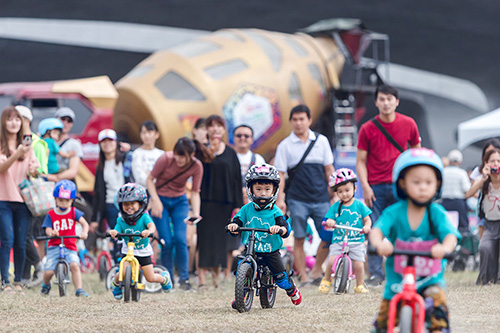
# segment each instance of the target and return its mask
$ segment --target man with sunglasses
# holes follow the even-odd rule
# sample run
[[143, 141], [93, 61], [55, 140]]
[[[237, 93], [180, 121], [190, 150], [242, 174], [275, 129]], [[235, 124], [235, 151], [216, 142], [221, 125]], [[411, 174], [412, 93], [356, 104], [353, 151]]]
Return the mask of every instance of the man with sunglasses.
[[234, 146], [238, 158], [240, 163], [242, 179], [243, 189], [243, 198], [244, 204], [248, 203], [248, 199], [246, 195], [245, 176], [249, 168], [253, 165], [260, 165], [266, 163], [264, 158], [260, 155], [251, 151], [251, 146], [254, 142], [253, 137], [254, 133], [252, 128], [247, 125], [243, 124], [238, 126], [233, 130], [233, 134]]

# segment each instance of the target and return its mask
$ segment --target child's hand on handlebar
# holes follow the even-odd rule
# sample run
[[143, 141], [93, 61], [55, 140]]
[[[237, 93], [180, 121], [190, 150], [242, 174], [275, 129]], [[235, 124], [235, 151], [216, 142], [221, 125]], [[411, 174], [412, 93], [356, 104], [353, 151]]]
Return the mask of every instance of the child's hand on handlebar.
[[49, 230], [47, 230], [46, 234], [48, 235], [46, 236], [53, 237], [60, 235], [57, 233], [59, 232], [53, 229]]
[[333, 228], [336, 224], [335, 220], [329, 218], [329, 219], [326, 220], [326, 226], [330, 228]]
[[145, 230], [143, 230], [141, 234], [142, 238], [146, 238], [150, 236], [152, 233], [147, 229]]
[[277, 225], [273, 225], [275, 226], [271, 226], [269, 229], [270, 234], [277, 234], [281, 231], [279, 230], [283, 230], [283, 234], [287, 233], [285, 232], [287, 231], [282, 229], [286, 229]]
[[377, 248], [377, 253], [381, 256], [388, 256], [392, 255], [393, 251], [394, 251], [394, 247], [392, 243], [385, 241], [383, 241]]
[[85, 232], [82, 231], [79, 237], [80, 239], [85, 240], [88, 238], [88, 234], [89, 233]]
[[238, 225], [235, 223], [230, 223], [227, 227], [227, 228], [231, 233], [236, 234], [237, 234], [236, 230], [238, 229]]
[[116, 234], [117, 236], [118, 232], [117, 230], [111, 230], [108, 232], [110, 236], [114, 239], [116, 239]]
[[364, 225], [362, 229], [363, 230], [363, 234], [367, 235], [370, 231], [371, 229], [371, 227], [367, 225]]
[[431, 249], [431, 253], [433, 258], [437, 259], [441, 259], [448, 253], [445, 248], [441, 243], [436, 243], [438, 244], [433, 245]]

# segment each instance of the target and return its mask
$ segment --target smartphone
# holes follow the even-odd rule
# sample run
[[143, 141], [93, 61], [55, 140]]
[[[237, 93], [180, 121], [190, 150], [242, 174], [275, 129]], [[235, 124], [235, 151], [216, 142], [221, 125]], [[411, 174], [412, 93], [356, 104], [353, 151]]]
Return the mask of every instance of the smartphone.
[[202, 220], [202, 217], [198, 216], [200, 217], [186, 217], [188, 218], [184, 219], [184, 222], [190, 222], [194, 224], [196, 224]]
[[23, 144], [26, 145], [31, 145], [32, 141], [32, 137], [31, 134], [25, 134], [23, 137]]

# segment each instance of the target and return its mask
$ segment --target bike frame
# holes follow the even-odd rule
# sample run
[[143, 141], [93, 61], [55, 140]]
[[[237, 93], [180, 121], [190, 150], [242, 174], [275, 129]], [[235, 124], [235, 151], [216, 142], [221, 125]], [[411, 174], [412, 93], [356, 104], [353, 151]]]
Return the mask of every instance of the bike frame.
[[[64, 245], [63, 239], [71, 239], [69, 238], [79, 239], [79, 236], [52, 236], [54, 237], [47, 236], [43, 236], [41, 237], [37, 237], [36, 240], [41, 240], [58, 239], [60, 240], [60, 244], [58, 245], [59, 251], [58, 264], [57, 262], [56, 267], [57, 269], [57, 265], [61, 263], [65, 265], [67, 274], [65, 277], [64, 281], [67, 285], [71, 282], [69, 278], [70, 267], [69, 264], [66, 259], [66, 249]], [[57, 277], [57, 270], [54, 272]]]
[[[141, 290], [145, 288], [144, 284], [139, 282], [140, 265], [137, 259], [134, 255], [135, 244], [133, 241], [133, 236], [127, 236], [129, 240], [127, 243], [128, 251], [127, 249], [127, 254], [120, 262], [119, 267], [120, 265], [119, 272], [119, 281], [121, 285], [124, 280], [125, 271], [124, 266], [126, 262], [130, 263], [132, 271], [132, 276], [133, 284], [135, 284], [137, 288]], [[135, 235], [135, 237], [142, 237], [139, 235]], [[120, 237], [120, 234], [116, 235]]]
[[[342, 248], [342, 254], [337, 255], [335, 258], [332, 268], [332, 275], [335, 275], [335, 269], [339, 260], [342, 258], [346, 259], [348, 263], [349, 271], [349, 275], [348, 279], [351, 280], [355, 279], [355, 276], [353, 272], [353, 267], [351, 258], [349, 257], [349, 253], [348, 232], [345, 232], [343, 239]], [[362, 229], [346, 226], [339, 225], [335, 225], [334, 228], [339, 229], [343, 229], [349, 231], [354, 231], [362, 233]]]
[[101, 234], [104, 236], [96, 235], [100, 238], [102, 238], [102, 246], [101, 251], [97, 257], [96, 262], [97, 265], [99, 265], [100, 261], [100, 259], [104, 256], [106, 259], [110, 268], [113, 266], [113, 260], [110, 253], [109, 248], [108, 240], [105, 235], [106, 234]]

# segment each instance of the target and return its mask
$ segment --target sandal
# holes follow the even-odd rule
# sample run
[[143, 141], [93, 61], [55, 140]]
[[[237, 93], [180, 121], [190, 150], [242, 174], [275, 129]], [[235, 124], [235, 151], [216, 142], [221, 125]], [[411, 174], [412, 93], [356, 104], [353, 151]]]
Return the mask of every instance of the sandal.
[[206, 291], [207, 289], [207, 287], [203, 284], [199, 284], [198, 287], [198, 291]]
[[3, 293], [8, 294], [16, 294], [16, 292], [12, 287], [10, 284], [8, 285], [4, 285], [2, 288]]
[[24, 289], [21, 283], [14, 282], [14, 287], [15, 291], [16, 291], [21, 295], [25, 295]]
[[321, 282], [318, 289], [320, 293], [327, 294], [328, 294], [329, 291], [331, 287], [332, 282], [331, 281], [327, 281], [326, 278], [323, 278], [321, 281]]

